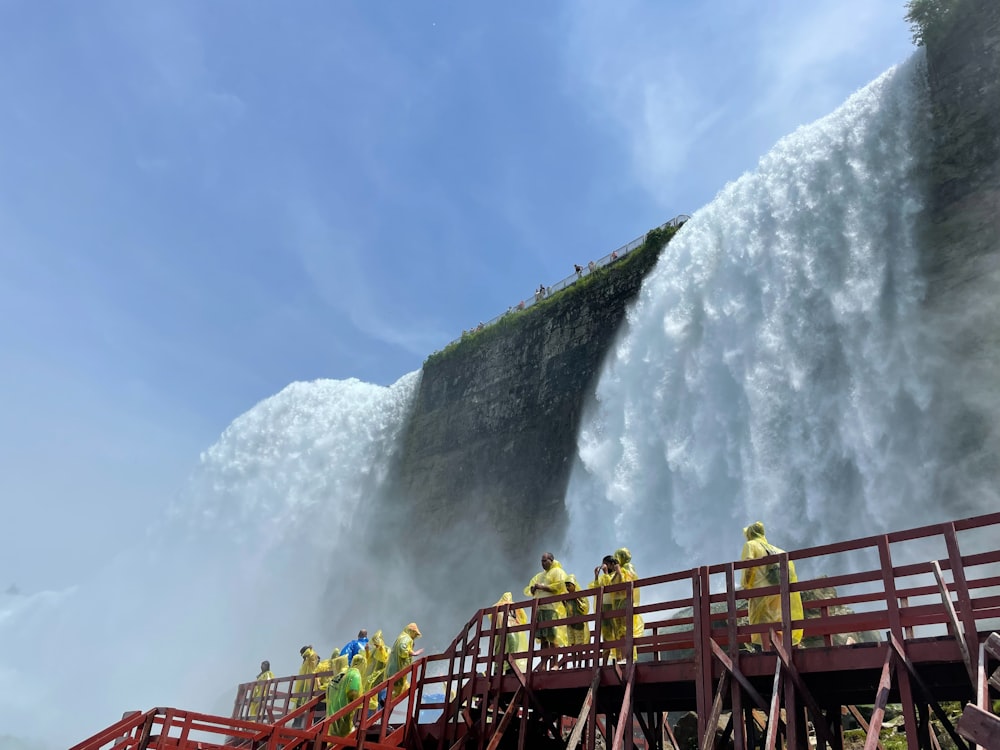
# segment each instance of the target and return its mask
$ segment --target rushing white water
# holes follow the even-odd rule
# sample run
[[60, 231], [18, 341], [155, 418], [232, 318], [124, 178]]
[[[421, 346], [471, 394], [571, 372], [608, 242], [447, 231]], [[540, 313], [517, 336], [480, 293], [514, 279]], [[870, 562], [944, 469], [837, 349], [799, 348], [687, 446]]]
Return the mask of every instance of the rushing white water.
[[941, 429], [936, 408], [960, 364], [945, 361], [924, 308], [925, 282], [919, 272], [914, 222], [922, 206], [929, 147], [928, 107], [922, 54], [857, 92], [839, 110], [783, 139], [759, 163], [757, 170], [726, 186], [712, 203], [697, 212], [668, 246], [647, 279], [605, 366], [578, 441], [580, 459], [569, 490], [571, 562], [584, 571], [616, 544], [630, 545], [642, 571], [685, 569], [694, 565], [729, 560], [740, 553], [743, 525], [764, 520], [773, 543], [792, 548], [992, 510], [998, 505], [991, 472], [958, 495], [941, 485], [949, 436]]
[[[0, 746], [14, 747], [17, 740], [3, 732], [47, 740], [54, 748], [78, 741], [118, 719], [124, 709], [176, 705], [229, 714], [236, 684], [255, 677], [260, 660], [268, 657], [277, 673], [288, 674], [299, 669], [298, 647], [307, 642], [326, 652], [347, 640], [325, 627], [316, 608], [331, 573], [337, 549], [366, 498], [379, 490], [419, 378], [414, 372], [387, 389], [353, 380], [295, 383], [241, 415], [203, 456], [189, 493], [179, 500], [168, 517], [152, 525], [141, 545], [128, 547], [98, 578], [66, 592], [13, 597], [0, 613]], [[53, 722], [53, 706], [73, 708]]]
[[[957, 315], [942, 327], [927, 308], [915, 237], [929, 147], [923, 63], [919, 55], [857, 93], [838, 111], [782, 140], [754, 171], [727, 187], [685, 225], [649, 276], [606, 364], [579, 438], [579, 458], [567, 498], [571, 519], [564, 562], [581, 576], [619, 543], [631, 546], [643, 574], [731, 559], [740, 551], [742, 525], [763, 519], [774, 542], [788, 548], [995, 509], [996, 463], [981, 460], [996, 444], [964, 440], [940, 418], [961, 413], [967, 400], [984, 423], [1000, 424], [1000, 409], [978, 381], [945, 356], [941, 338], [964, 325]], [[364, 528], [367, 503], [379, 495], [419, 378], [414, 372], [387, 389], [354, 381], [294, 384], [240, 416], [205, 454], [189, 492], [139, 545], [124, 550], [101, 577], [67, 592], [13, 598], [0, 613], [0, 745], [15, 742], [2, 732], [52, 740], [62, 746], [112, 722], [124, 709], [176, 704], [227, 713], [234, 685], [255, 675], [259, 660], [267, 657], [278, 674], [297, 670], [299, 646], [309, 641], [324, 653], [353, 634], [343, 628], [355, 615], [323, 595], [332, 578], [368, 608], [407, 561], [381, 559], [378, 571], [342, 551], [347, 540], [378, 550], [377, 531]], [[70, 705], [72, 718], [51, 724], [51, 707]], [[420, 597], [419, 587], [407, 583], [407, 596]]]

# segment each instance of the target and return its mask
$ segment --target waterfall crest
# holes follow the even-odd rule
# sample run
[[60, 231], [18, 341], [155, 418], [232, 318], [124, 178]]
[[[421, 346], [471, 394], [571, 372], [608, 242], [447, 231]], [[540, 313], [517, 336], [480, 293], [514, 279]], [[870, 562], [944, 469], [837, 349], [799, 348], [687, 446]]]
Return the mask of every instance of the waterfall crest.
[[[776, 543], [792, 548], [996, 508], [995, 491], [981, 491], [960, 508], [942, 503], [940, 477], [950, 437], [937, 426], [936, 405], [954, 363], [945, 362], [922, 304], [926, 286], [920, 272], [917, 224], [923, 205], [931, 141], [924, 57], [919, 51], [911, 60], [886, 72], [830, 115], [783, 138], [753, 171], [727, 186], [683, 227], [649, 274], [606, 363], [578, 440], [580, 460], [568, 490], [570, 559], [582, 569], [619, 544], [629, 544], [645, 571], [678, 569], [730, 559], [740, 550], [742, 526], [762, 519]], [[994, 473], [979, 477], [981, 488], [993, 485]]]

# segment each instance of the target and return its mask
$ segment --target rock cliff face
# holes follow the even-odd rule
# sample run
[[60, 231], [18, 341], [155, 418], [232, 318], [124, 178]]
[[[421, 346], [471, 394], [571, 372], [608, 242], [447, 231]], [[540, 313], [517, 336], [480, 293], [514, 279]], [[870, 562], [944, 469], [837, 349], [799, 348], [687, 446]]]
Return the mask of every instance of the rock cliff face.
[[1000, 4], [993, 0], [962, 0], [952, 13], [946, 30], [928, 41], [927, 62], [932, 102], [935, 155], [930, 189], [929, 214], [930, 225], [925, 234], [925, 259], [934, 301], [978, 277], [984, 271], [995, 274], [1000, 266], [996, 252], [1000, 235]]
[[[378, 519], [379, 531], [389, 538], [408, 540], [406, 569], [425, 571], [415, 590], [427, 601], [436, 601], [446, 586], [456, 611], [471, 611], [495, 600], [511, 580], [527, 580], [544, 548], [558, 547], [566, 520], [564, 495], [575, 455], [576, 432], [595, 378], [625, 314], [663, 244], [661, 240], [540, 305], [506, 319], [428, 360], [392, 480], [393, 489]], [[952, 391], [936, 404], [944, 433], [957, 436], [953, 464], [959, 472], [967, 454], [1000, 456], [1000, 397], [976, 392], [972, 384], [994, 382], [1000, 348], [1000, 295], [995, 294], [1000, 276], [1000, 4], [995, 0], [959, 0], [944, 32], [936, 36], [927, 51], [935, 148], [928, 176], [928, 198], [920, 226], [929, 314], [937, 317], [944, 361], [961, 362], [967, 371], [955, 373]], [[456, 581], [471, 539], [476, 542], [478, 581]]]
[[504, 569], [498, 578], [509, 582], [512, 571], [527, 575], [536, 565], [543, 546], [558, 546], [566, 520], [564, 496], [576, 450], [575, 439], [584, 405], [600, 366], [630, 303], [673, 230], [654, 230], [643, 247], [523, 312], [517, 312], [427, 360], [395, 475], [395, 523], [404, 524], [413, 539], [427, 540], [424, 553], [446, 561], [450, 555], [447, 545], [436, 540], [472, 535], [490, 548]]
[[961, 367], [950, 367], [949, 388], [943, 389], [931, 408], [936, 410], [942, 434], [948, 435], [952, 453], [946, 461], [956, 475], [964, 475], [970, 464], [986, 461], [996, 463], [1000, 450], [1000, 398], [994, 385], [1000, 366], [1000, 245], [1000, 4], [994, 0], [962, 0], [954, 5], [941, 30], [927, 38], [927, 65], [930, 90], [934, 148], [929, 177], [928, 198], [920, 232], [923, 265], [927, 282], [926, 306], [943, 363], [961, 363]]

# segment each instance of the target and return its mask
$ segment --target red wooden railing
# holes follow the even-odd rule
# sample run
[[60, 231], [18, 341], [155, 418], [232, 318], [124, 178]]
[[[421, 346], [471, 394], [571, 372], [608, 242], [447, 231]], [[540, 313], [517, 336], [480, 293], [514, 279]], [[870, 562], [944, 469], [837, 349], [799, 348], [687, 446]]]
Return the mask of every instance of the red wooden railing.
[[[373, 713], [367, 709], [370, 698], [398, 678], [393, 675], [332, 717], [312, 718], [323, 696], [311, 693], [304, 704], [291, 711], [295, 674], [266, 682], [256, 722], [247, 721], [253, 683], [239, 685], [233, 716], [228, 719], [161, 708], [125, 719], [71, 750], [219, 747], [237, 745], [250, 748], [340, 747], [371, 748], [399, 747], [416, 735], [421, 711], [440, 711], [433, 733], [448, 748], [469, 730], [469, 717], [461, 712], [474, 701], [496, 701], [502, 689], [513, 693], [520, 683], [530, 693], [540, 676], [553, 673], [542, 665], [552, 660], [563, 674], [607, 664], [609, 648], [621, 647], [625, 670], [674, 662], [698, 682], [697, 714], [707, 717], [712, 699], [713, 647], [735, 657], [752, 636], [780, 626], [783, 651], [790, 652], [793, 628], [828, 643], [862, 631], [891, 635], [900, 643], [925, 635], [951, 634], [964, 648], [964, 658], [974, 684], [981, 634], [1000, 626], [1000, 512], [968, 519], [805, 549], [751, 561], [720, 564], [646, 578], [590, 592], [598, 604], [589, 615], [553, 621], [551, 626], [589, 622], [592, 640], [583, 646], [543, 649], [536, 647], [536, 608], [540, 602], [578, 598], [581, 592], [480, 610], [442, 653], [417, 660], [409, 669], [411, 689]], [[783, 618], [780, 624], [745, 625], [746, 598], [776, 594], [783, 598]], [[780, 585], [740, 592], [735, 586], [744, 568], [775, 562], [781, 565]], [[629, 623], [634, 614], [645, 618], [644, 635], [635, 638], [630, 627], [621, 641], [602, 641], [599, 628], [605, 617], [625, 617]], [[837, 597], [803, 602], [807, 618], [791, 621], [789, 599], [792, 592], [808, 592], [830, 587], [837, 588]], [[502, 644], [509, 632], [528, 632], [528, 650], [517, 654], [494, 653], [494, 638]], [[327, 736], [331, 722], [356, 711], [358, 730], [346, 739]], [[607, 613], [600, 611], [601, 594], [626, 591], [623, 610]], [[509, 626], [505, 608], [522, 607], [530, 613], [528, 624]], [[852, 571], [825, 577], [803, 575], [812, 568]], [[789, 583], [788, 563], [795, 561], [800, 580]], [[511, 661], [525, 658], [530, 667], [524, 675]], [[427, 694], [443, 694], [444, 701], [423, 703]], [[308, 716], [307, 728], [295, 728], [297, 718]], [[640, 593], [642, 604], [634, 605], [632, 591]], [[488, 711], [482, 710], [483, 732]]]

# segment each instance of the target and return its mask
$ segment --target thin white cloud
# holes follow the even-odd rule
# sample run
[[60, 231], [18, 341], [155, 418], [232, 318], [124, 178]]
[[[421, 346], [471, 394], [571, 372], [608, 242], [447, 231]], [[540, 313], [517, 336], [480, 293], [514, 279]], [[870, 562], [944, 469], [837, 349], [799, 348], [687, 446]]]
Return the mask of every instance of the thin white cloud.
[[[635, 176], [654, 194], [662, 181], [681, 174], [687, 166], [687, 158], [699, 136], [723, 115], [724, 109], [700, 91], [686, 68], [690, 62], [676, 46], [663, 42], [662, 30], [657, 24], [635, 23], [641, 9], [633, 3], [620, 3], [613, 6], [592, 3], [575, 5], [569, 23], [567, 66], [570, 75], [580, 88], [580, 94], [597, 120], [605, 120], [614, 129], [623, 132]], [[653, 14], [665, 22], [668, 14]]]
[[679, 198], [690, 200], [694, 181], [708, 177], [714, 190], [746, 168], [783, 135], [830, 112], [851, 93], [910, 53], [902, 6], [859, 0], [817, 0], [811, 3], [775, 2], [762, 14], [756, 6], [728, 3], [652, 5], [626, 1], [613, 4], [574, 4], [567, 19], [566, 70], [584, 105], [619, 138], [629, 157], [633, 178], [655, 199], [669, 206]]
[[379, 258], [373, 255], [370, 247], [355, 234], [355, 228], [361, 225], [359, 221], [333, 223], [308, 197], [288, 201], [288, 212], [292, 248], [308, 277], [324, 301], [333, 309], [340, 312], [359, 331], [378, 340], [417, 355], [425, 356], [447, 339], [447, 335], [412, 316], [408, 325], [397, 319], [388, 319], [381, 311], [391, 307], [378, 283], [378, 273], [393, 273], [389, 266], [379, 267]]
[[[868, 80], [858, 80], [845, 91], [845, 78], [853, 68], [863, 64], [874, 49], [885, 48], [899, 50], [889, 58], [893, 63], [902, 61], [910, 50], [901, 5], [873, 3], [868, 0], [841, 0], [837, 2], [802, 4], [770, 15], [771, 22], [758, 28], [755, 41], [757, 78], [758, 84], [754, 116], [763, 120], [780, 118], [781, 122], [791, 122], [792, 127], [806, 123], [826, 114], [841, 104], [848, 93], [866, 84]], [[883, 70], [870, 73], [872, 79]]]
[[[203, 158], [211, 158], [210, 147], [234, 127], [247, 113], [247, 105], [237, 93], [224, 88], [208, 64], [205, 37], [195, 13], [187, 13], [178, 5], [157, 5], [124, 3], [116, 6], [115, 11], [102, 19], [94, 19], [115, 32], [115, 41], [127, 50], [134, 69], [126, 79], [130, 85], [122, 92], [108, 92], [108, 96], [129, 98], [120, 106], [127, 109], [141, 103], [172, 123], [172, 127], [194, 148], [204, 149]], [[178, 154], [166, 154], [159, 152], [164, 146], [140, 132], [135, 134], [133, 145], [139, 152], [135, 158], [141, 170], [149, 171], [146, 165], [168, 164]], [[205, 171], [210, 180], [213, 176], [210, 165]]]

